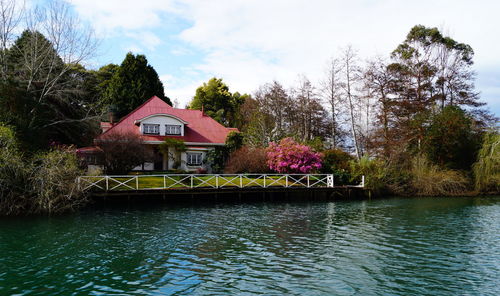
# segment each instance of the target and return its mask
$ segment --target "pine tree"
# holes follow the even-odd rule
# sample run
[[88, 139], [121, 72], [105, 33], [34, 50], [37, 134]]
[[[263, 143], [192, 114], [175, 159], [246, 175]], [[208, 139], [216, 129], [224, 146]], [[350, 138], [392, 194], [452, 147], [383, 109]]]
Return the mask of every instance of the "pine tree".
[[103, 101], [114, 109], [118, 118], [124, 116], [132, 111], [153, 96], [157, 96], [172, 105], [170, 99], [165, 96], [163, 85], [156, 71], [148, 62], [144, 55], [135, 55], [129, 52], [117, 71], [113, 75], [103, 96]]

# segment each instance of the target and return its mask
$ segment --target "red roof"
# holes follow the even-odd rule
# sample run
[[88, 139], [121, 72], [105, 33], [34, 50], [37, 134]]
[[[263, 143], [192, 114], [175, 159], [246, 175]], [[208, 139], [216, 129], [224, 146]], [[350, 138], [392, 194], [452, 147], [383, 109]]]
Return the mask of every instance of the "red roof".
[[[117, 132], [124, 133], [132, 132], [137, 134], [141, 134], [138, 125], [135, 124], [136, 121], [155, 114], [170, 114], [183, 120], [188, 123], [185, 125], [184, 136], [168, 136], [170, 138], [175, 138], [183, 140], [184, 142], [201, 143], [213, 143], [224, 144], [227, 134], [235, 129], [225, 127], [210, 117], [205, 115], [199, 110], [178, 109], [171, 106], [156, 96], [154, 96], [123, 118], [111, 128], [99, 136], [98, 138]], [[163, 141], [167, 136], [144, 135], [140, 136], [146, 141]]]

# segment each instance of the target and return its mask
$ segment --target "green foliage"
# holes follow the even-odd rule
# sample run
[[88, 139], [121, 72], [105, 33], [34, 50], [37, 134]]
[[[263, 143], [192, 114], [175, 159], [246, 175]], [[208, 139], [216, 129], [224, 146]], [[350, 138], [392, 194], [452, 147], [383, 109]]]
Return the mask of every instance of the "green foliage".
[[432, 117], [430, 125], [426, 130], [422, 149], [428, 156], [431, 160], [442, 166], [446, 166], [457, 169], [469, 169], [475, 159], [476, 154], [479, 147], [479, 136], [474, 130], [472, 121], [461, 108], [454, 106], [446, 106], [442, 111]]
[[187, 148], [184, 142], [184, 141], [178, 139], [172, 138], [166, 138], [163, 143], [161, 143], [158, 147], [160, 152], [174, 162], [173, 165], [174, 168], [179, 168], [181, 164], [181, 163], [180, 159], [177, 159], [175, 154], [170, 151], [169, 152], [169, 148], [173, 148], [175, 151], [179, 152], [183, 152], [187, 150]]
[[0, 151], [0, 215], [11, 215], [41, 213], [55, 213], [73, 210], [83, 205], [87, 202], [86, 196], [79, 190], [75, 179], [83, 173], [78, 167], [78, 162], [74, 150], [70, 147], [38, 154], [31, 158], [25, 157], [16, 149], [17, 145], [14, 141], [14, 133], [5, 126], [0, 126], [0, 140], [2, 147]]
[[239, 149], [243, 146], [244, 140], [244, 134], [240, 132], [235, 131], [231, 131], [227, 136], [225, 141], [225, 145], [228, 151], [228, 153], [231, 153]]
[[477, 162], [473, 165], [475, 184], [476, 191], [484, 192], [492, 191], [495, 192], [500, 192], [500, 134], [497, 132], [489, 132], [484, 135], [481, 149], [479, 150]]
[[322, 166], [320, 172], [324, 174], [333, 174], [334, 176], [335, 182], [337, 185], [342, 184], [348, 184], [351, 178], [350, 169], [350, 162], [354, 160], [353, 156], [339, 149], [331, 149], [323, 151]]
[[372, 158], [365, 155], [358, 160], [354, 160], [350, 161], [350, 169], [352, 176], [353, 181], [361, 181], [361, 176], [365, 176], [365, 188], [370, 190], [376, 194], [380, 194], [387, 186], [387, 181], [389, 174], [389, 170], [386, 163], [378, 159]]
[[467, 178], [460, 172], [455, 170], [445, 169], [433, 164], [423, 155], [416, 155], [412, 161], [410, 172], [411, 176], [411, 180], [410, 183], [413, 194], [420, 196], [439, 196], [458, 195], [462, 194], [466, 191], [468, 182]]
[[212, 173], [223, 173], [223, 172], [228, 155], [228, 151], [226, 147], [222, 146], [216, 146], [215, 148], [208, 151], [206, 155], [206, 157], [204, 161], [207, 165], [211, 167], [212, 171]]
[[244, 136], [241, 132], [232, 131], [226, 136], [225, 146], [218, 146], [213, 149], [208, 151], [206, 156], [205, 163], [206, 164], [211, 167], [213, 173], [223, 173], [224, 169], [229, 158], [230, 154], [239, 149], [243, 146], [244, 140]]
[[321, 152], [325, 149], [325, 147], [323, 139], [320, 137], [317, 136], [312, 139], [304, 142], [304, 144], [312, 148], [314, 151]]
[[103, 70], [115, 72], [114, 73], [104, 93], [103, 98], [104, 102], [109, 105], [113, 105], [116, 109], [119, 118], [129, 113], [150, 98], [155, 95], [164, 100], [172, 106], [170, 99], [165, 96], [163, 85], [157, 73], [149, 63], [144, 55], [134, 55], [129, 52], [118, 69], [112, 68]]
[[178, 139], [172, 138], [166, 138], [163, 143], [162, 142], [159, 146], [159, 150], [164, 154], [168, 154], [168, 149], [169, 147], [173, 148], [177, 151], [179, 152], [183, 152], [187, 150], [187, 148], [184, 141]]
[[0, 122], [0, 149], [7, 149], [5, 150], [12, 149], [17, 149], [17, 142], [15, 134], [13, 130], [8, 126]]
[[249, 96], [245, 94], [242, 95], [237, 92], [233, 94], [229, 91], [229, 87], [220, 79], [214, 77], [205, 83], [196, 90], [196, 93], [189, 105], [189, 109], [203, 110], [206, 114], [225, 126], [236, 126], [241, 119], [239, 117], [239, 108]]

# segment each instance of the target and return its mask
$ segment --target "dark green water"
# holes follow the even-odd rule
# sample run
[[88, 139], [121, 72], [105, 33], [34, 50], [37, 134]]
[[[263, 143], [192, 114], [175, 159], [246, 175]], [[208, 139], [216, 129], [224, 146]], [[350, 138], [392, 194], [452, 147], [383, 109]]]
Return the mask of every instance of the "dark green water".
[[146, 209], [104, 209], [88, 211], [62, 217], [0, 219], [0, 295], [302, 295], [500, 295], [500, 197], [482, 198], [388, 199], [383, 200], [322, 203], [268, 203], [203, 206], [158, 206]]

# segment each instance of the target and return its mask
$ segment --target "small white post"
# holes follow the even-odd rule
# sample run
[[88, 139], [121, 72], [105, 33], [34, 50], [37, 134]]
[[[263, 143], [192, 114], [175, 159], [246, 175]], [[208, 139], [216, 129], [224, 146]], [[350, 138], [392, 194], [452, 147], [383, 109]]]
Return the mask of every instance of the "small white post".
[[333, 174], [329, 174], [328, 176], [327, 174], [327, 187], [332, 188], [334, 187], [334, 178]]
[[263, 183], [263, 188], [266, 188], [266, 174], [264, 174]]
[[242, 174], [239, 175], [240, 179], [240, 188], [243, 188], [243, 178]]
[[164, 182], [163, 181], [164, 184], [164, 189], [166, 189], [166, 175], [163, 176]]
[[364, 188], [365, 184], [365, 177], [363, 174], [362, 177], [361, 186], [360, 184], [361, 188]]
[[106, 187], [106, 191], [110, 190], [109, 189], [109, 177], [107, 176], [105, 176]]
[[216, 178], [216, 188], [219, 188], [219, 176], [217, 173]]
[[286, 174], [285, 177], [285, 188], [288, 188], [288, 174]]
[[190, 177], [190, 179], [191, 183], [190, 181], [191, 187], [192, 190], [193, 188], [193, 176], [195, 175], [191, 174]]
[[137, 176], [135, 177], [136, 183], [136, 190], [139, 190], [139, 180], [138, 182], [139, 178], [138, 180], [139, 177]]
[[307, 188], [310, 188], [310, 176], [311, 175], [307, 174]]

